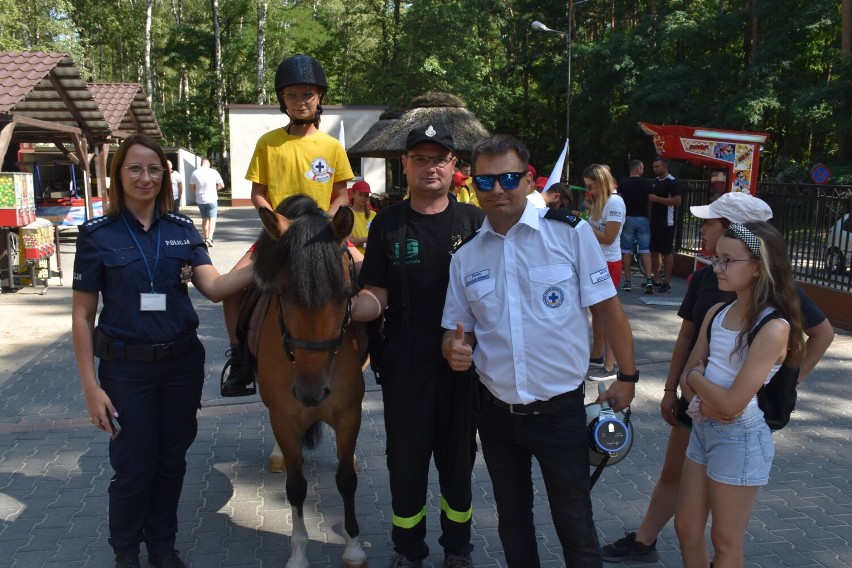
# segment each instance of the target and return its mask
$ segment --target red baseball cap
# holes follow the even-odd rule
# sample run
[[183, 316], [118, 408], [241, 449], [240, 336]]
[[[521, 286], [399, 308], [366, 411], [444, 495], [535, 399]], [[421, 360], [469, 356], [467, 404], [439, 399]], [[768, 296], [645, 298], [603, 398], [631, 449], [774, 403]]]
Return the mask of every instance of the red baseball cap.
[[354, 192], [358, 192], [367, 194], [371, 194], [371, 187], [367, 182], [363, 180], [359, 180], [353, 184], [351, 190]]
[[453, 176], [453, 180], [456, 185], [459, 186], [463, 185], [465, 181], [468, 178], [463, 173], [459, 172], [454, 172]]
[[540, 190], [543, 190], [547, 183], [549, 178], [541, 176], [543, 177], [540, 177], [536, 178], [535, 183], [535, 187]]

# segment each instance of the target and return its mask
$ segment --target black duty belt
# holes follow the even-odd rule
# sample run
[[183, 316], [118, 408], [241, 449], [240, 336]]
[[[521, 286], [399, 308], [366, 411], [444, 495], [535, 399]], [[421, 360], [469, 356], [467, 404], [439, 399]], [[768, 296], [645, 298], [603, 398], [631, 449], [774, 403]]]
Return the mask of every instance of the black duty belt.
[[185, 352], [192, 347], [197, 340], [195, 331], [167, 343], [157, 344], [141, 344], [129, 343], [122, 340], [111, 338], [102, 333], [100, 329], [96, 329], [94, 337], [94, 355], [103, 360], [125, 360], [145, 362], [153, 362], [173, 358]]
[[480, 383], [485, 399], [490, 401], [494, 406], [508, 411], [509, 413], [518, 415], [551, 414], [557, 413], [565, 403], [574, 398], [578, 397], [582, 400], [584, 393], [584, 385], [581, 384], [577, 389], [555, 396], [548, 400], [541, 400], [526, 404], [513, 404], [507, 403], [493, 396], [489, 390]]

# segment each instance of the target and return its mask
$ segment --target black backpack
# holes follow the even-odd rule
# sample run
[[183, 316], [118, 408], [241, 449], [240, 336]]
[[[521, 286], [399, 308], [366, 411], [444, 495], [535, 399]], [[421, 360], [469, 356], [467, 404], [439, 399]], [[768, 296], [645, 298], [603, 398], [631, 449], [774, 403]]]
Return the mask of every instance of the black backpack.
[[[767, 384], [762, 386], [756, 394], [759, 407], [763, 412], [766, 421], [771, 430], [779, 430], [785, 427], [788, 423], [797, 401], [797, 388], [799, 372], [799, 367], [788, 366], [785, 361]], [[778, 310], [774, 310], [755, 325], [747, 337], [747, 342], [749, 346], [763, 326], [770, 320], [785, 317]], [[726, 307], [733, 302], [728, 302], [719, 309], [714, 315], [713, 320]], [[713, 321], [707, 326], [707, 338], [709, 343]]]

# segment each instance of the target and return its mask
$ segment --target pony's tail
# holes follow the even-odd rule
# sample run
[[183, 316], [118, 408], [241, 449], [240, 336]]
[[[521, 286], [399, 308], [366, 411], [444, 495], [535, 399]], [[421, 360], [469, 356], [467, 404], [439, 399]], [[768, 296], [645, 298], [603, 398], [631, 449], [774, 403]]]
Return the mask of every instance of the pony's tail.
[[302, 438], [302, 445], [304, 448], [311, 449], [315, 448], [317, 444], [322, 441], [323, 433], [323, 422], [317, 421], [308, 427]]

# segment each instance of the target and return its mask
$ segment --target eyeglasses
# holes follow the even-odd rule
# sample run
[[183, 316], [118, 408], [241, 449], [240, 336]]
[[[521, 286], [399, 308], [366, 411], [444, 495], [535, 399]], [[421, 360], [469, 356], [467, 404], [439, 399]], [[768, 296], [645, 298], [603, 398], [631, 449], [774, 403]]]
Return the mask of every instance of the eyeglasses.
[[425, 167], [432, 165], [440, 169], [444, 168], [452, 161], [453, 157], [433, 157], [417, 155], [408, 156], [408, 160], [418, 167]]
[[721, 272], [725, 272], [729, 264], [733, 262], [752, 262], [757, 259], [731, 259], [719, 257], [718, 256], [711, 259], [712, 266], [715, 268], [719, 268]]
[[480, 191], [487, 192], [493, 190], [496, 181], [499, 181], [501, 186], [505, 190], [512, 190], [518, 187], [522, 178], [527, 175], [527, 172], [509, 172], [500, 174], [487, 174], [474, 176], [473, 179]]
[[146, 167], [136, 164], [138, 165], [125, 166], [124, 169], [126, 169], [132, 179], [139, 179], [146, 170], [151, 180], [158, 180], [162, 177], [164, 170], [163, 166], [153, 165]]
[[294, 92], [283, 93], [283, 97], [289, 102], [294, 103], [301, 102], [305, 103], [309, 102], [314, 99], [317, 95], [317, 93], [309, 92], [301, 94]]

